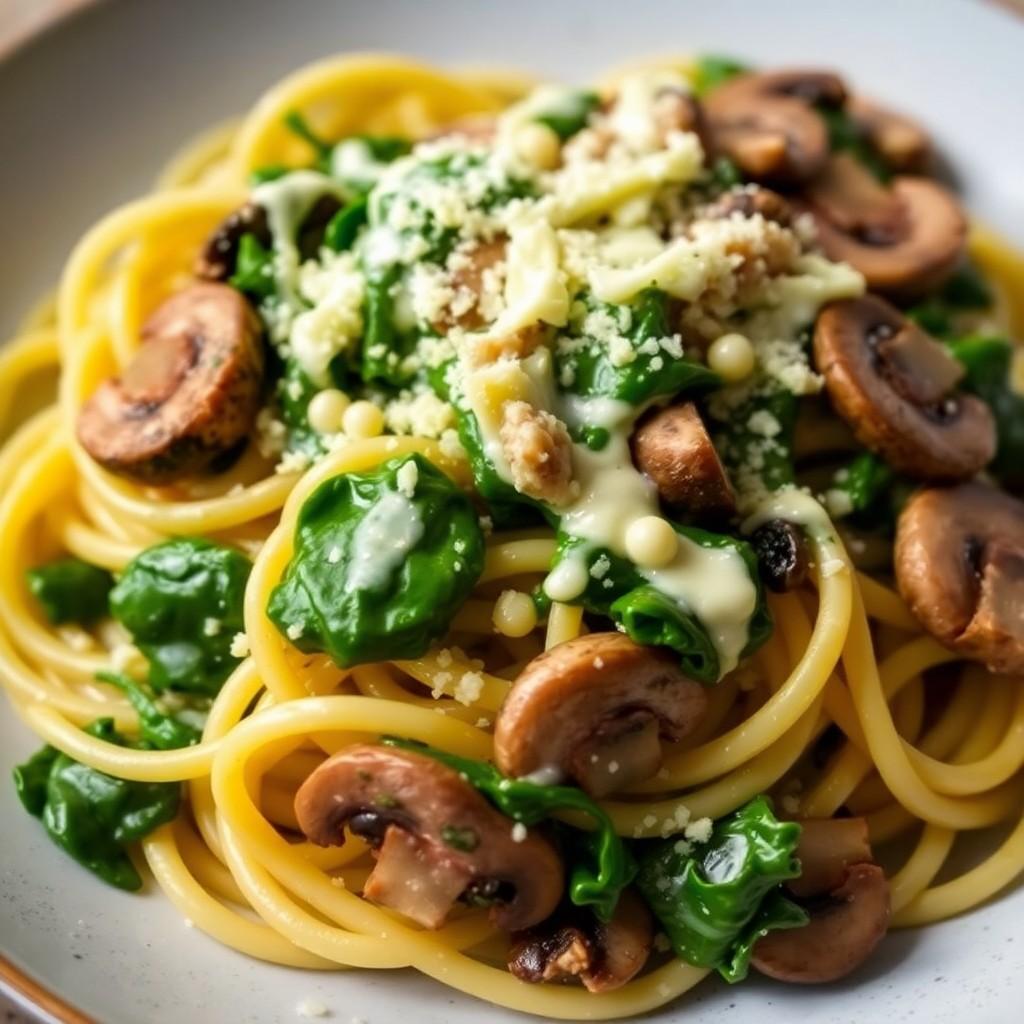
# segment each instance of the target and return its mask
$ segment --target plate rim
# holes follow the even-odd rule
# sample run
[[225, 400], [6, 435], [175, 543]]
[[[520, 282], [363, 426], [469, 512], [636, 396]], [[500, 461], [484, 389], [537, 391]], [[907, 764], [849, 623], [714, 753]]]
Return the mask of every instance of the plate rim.
[[96, 1020], [88, 1015], [53, 991], [26, 971], [13, 963], [8, 957], [0, 953], [0, 993], [9, 994], [24, 1007], [30, 1008], [40, 1020], [39, 1011], [61, 1024], [97, 1024]]

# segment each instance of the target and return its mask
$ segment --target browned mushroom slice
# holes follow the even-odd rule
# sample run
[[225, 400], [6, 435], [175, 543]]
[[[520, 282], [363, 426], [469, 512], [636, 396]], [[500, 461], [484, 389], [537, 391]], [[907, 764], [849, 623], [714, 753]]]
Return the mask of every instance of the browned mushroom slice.
[[800, 822], [802, 831], [796, 854], [801, 864], [801, 876], [786, 883], [787, 889], [800, 900], [809, 900], [810, 923], [801, 928], [770, 932], [756, 942], [751, 961], [756, 970], [779, 980], [800, 983], [824, 983], [839, 979], [858, 967], [872, 952], [887, 932], [890, 913], [889, 887], [883, 871], [873, 862], [864, 818], [843, 819], [806, 819]]
[[754, 967], [762, 973], [782, 981], [808, 984], [832, 982], [846, 976], [867, 958], [886, 934], [890, 913], [889, 886], [881, 868], [874, 864], [862, 863], [850, 868], [841, 887], [830, 893], [828, 902], [814, 911], [808, 924], [800, 928], [771, 932], [756, 942], [751, 961]]
[[1024, 674], [1024, 502], [976, 482], [952, 488], [921, 490], [909, 500], [898, 521], [894, 557], [897, 583], [901, 594], [919, 621], [938, 640], [967, 657], [984, 662], [992, 671]]
[[294, 803], [299, 826], [311, 841], [322, 846], [344, 844], [344, 827], [367, 840], [376, 851], [376, 864], [364, 888], [364, 897], [395, 910], [427, 928], [440, 928], [457, 899], [463, 896], [492, 902], [491, 916], [497, 926], [509, 931], [532, 927], [552, 914], [565, 888], [563, 866], [552, 845], [534, 831], [514, 838], [512, 821], [497, 811], [458, 773], [437, 760], [417, 753], [383, 746], [361, 745], [347, 748], [321, 764], [300, 787]]
[[504, 235], [491, 240], [479, 242], [458, 261], [451, 275], [450, 285], [454, 291], [454, 298], [449, 306], [443, 310], [432, 326], [442, 334], [455, 325], [471, 332], [484, 327], [487, 321], [479, 301], [484, 293], [486, 274], [495, 272], [506, 255], [507, 239]]
[[830, 159], [822, 174], [807, 186], [806, 196], [815, 221], [820, 244], [831, 259], [848, 262], [864, 276], [870, 289], [908, 298], [927, 291], [942, 283], [962, 258], [966, 241], [967, 222], [957, 201], [947, 189], [932, 180], [914, 177], [896, 177], [889, 186], [882, 186], [861, 163], [849, 154], [837, 154]]
[[773, 519], [762, 524], [750, 535], [750, 541], [757, 555], [760, 574], [766, 585], [775, 592], [780, 593], [795, 589], [804, 583], [809, 565], [807, 546], [802, 530], [796, 525], [781, 519]]
[[589, 912], [567, 907], [540, 925], [514, 936], [508, 955], [509, 971], [521, 980], [533, 983], [563, 981], [578, 978], [589, 991], [596, 993], [611, 991], [624, 985], [642, 969], [651, 951], [654, 933], [652, 916], [646, 905], [634, 891], [627, 889], [621, 893], [612, 919], [605, 923]]
[[829, 156], [829, 141], [824, 119], [813, 108], [817, 105], [839, 106], [846, 99], [842, 80], [832, 73], [806, 70], [740, 75], [712, 91], [704, 103], [716, 148], [737, 163], [747, 176], [756, 180], [792, 184], [808, 180], [820, 171]]
[[700, 211], [699, 216], [710, 219], [725, 219], [738, 215], [744, 218], [749, 218], [759, 215], [786, 228], [791, 224], [793, 211], [786, 199], [776, 192], [758, 185], [749, 184], [736, 187], [724, 193]]
[[677, 659], [664, 651], [637, 645], [620, 632], [585, 635], [558, 645], [531, 661], [515, 681], [495, 721], [495, 760], [502, 773], [514, 777], [540, 773], [546, 776], [569, 776], [591, 794], [601, 796], [653, 776], [661, 766], [660, 736], [673, 740], [681, 739], [700, 721], [708, 701], [703, 686], [681, 673]]
[[699, 518], [728, 517], [734, 514], [736, 507], [734, 490], [694, 403], [660, 409], [640, 424], [633, 437], [633, 454], [637, 467], [655, 483], [661, 498], [666, 504]]
[[873, 858], [869, 842], [867, 823], [864, 818], [843, 818], [839, 819], [804, 819], [800, 821], [801, 834], [796, 853], [801, 869], [800, 875], [786, 883], [788, 889], [799, 898], [806, 898], [833, 891], [841, 887], [849, 868], [856, 864], [869, 863]]
[[891, 170], [903, 173], [919, 173], [926, 167], [931, 154], [931, 145], [928, 135], [913, 121], [878, 105], [860, 96], [854, 96], [847, 99], [846, 110], [863, 132], [874, 149]]
[[830, 304], [819, 314], [814, 337], [814, 355], [833, 405], [861, 443], [883, 457], [895, 469], [915, 479], [950, 482], [972, 477], [995, 455], [996, 435], [993, 417], [987, 405], [978, 398], [953, 390], [964, 371], [946, 350], [884, 300], [869, 296]]
[[145, 322], [140, 349], [120, 377], [105, 381], [81, 409], [77, 424], [77, 436], [84, 449], [108, 470], [151, 484], [166, 483], [208, 467], [213, 460], [231, 451], [249, 436], [260, 404], [264, 364], [260, 322], [242, 295], [224, 284], [194, 284], [165, 301]]
[[197, 258], [195, 269], [196, 277], [211, 281], [226, 281], [233, 273], [236, 267], [239, 245], [244, 234], [253, 234], [265, 248], [271, 244], [272, 238], [265, 209], [256, 204], [249, 202], [230, 214], [214, 229]]

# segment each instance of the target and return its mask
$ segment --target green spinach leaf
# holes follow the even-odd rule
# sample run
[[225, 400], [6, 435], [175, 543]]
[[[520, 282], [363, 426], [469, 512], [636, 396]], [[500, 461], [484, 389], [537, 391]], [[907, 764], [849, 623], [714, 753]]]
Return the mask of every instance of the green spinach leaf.
[[773, 491], [795, 482], [793, 442], [799, 409], [799, 398], [791, 392], [766, 381], [764, 388], [730, 411], [729, 416], [715, 436], [715, 443], [733, 480], [741, 485], [752, 473], [766, 490]]
[[967, 371], [963, 386], [988, 404], [996, 421], [997, 437], [997, 453], [989, 468], [992, 473], [1011, 490], [1018, 491], [1024, 488], [1024, 395], [1015, 390], [1011, 382], [1012, 363], [1015, 346], [1007, 339], [990, 337], [967, 337], [951, 343], [953, 353]]
[[113, 576], [106, 570], [75, 558], [64, 558], [27, 570], [26, 577], [28, 588], [42, 608], [49, 622], [55, 625], [70, 623], [89, 625], [106, 614], [108, 594], [114, 585]]
[[[142, 881], [125, 849], [177, 815], [181, 787], [174, 783], [142, 783], [115, 778], [75, 761], [47, 745], [26, 763], [14, 769], [15, 787], [26, 810], [40, 818], [50, 838], [75, 860], [110, 884], [131, 891], [141, 889]], [[112, 719], [99, 719], [86, 728], [86, 732], [106, 742], [127, 747], [126, 740], [115, 731]]]
[[273, 267], [273, 252], [261, 243], [255, 234], [247, 232], [240, 239], [234, 274], [227, 280], [231, 286], [258, 300], [265, 299], [276, 293], [276, 282]]
[[557, 103], [535, 115], [534, 120], [548, 127], [564, 142], [585, 128], [592, 113], [600, 107], [600, 98], [597, 93], [589, 91], [569, 92]]
[[569, 891], [572, 902], [581, 906], [592, 906], [597, 916], [606, 921], [613, 915], [621, 890], [633, 880], [637, 866], [616, 832], [608, 815], [580, 789], [568, 786], [539, 784], [524, 778], [506, 778], [490, 763], [463, 758], [415, 741], [386, 737], [384, 743], [429, 755], [459, 772], [504, 814], [523, 825], [533, 826], [559, 810], [579, 811], [590, 817], [596, 827], [593, 832], [573, 835], [572, 845], [577, 856], [571, 866]]
[[484, 566], [484, 540], [476, 512], [466, 495], [424, 457], [416, 454], [394, 458], [371, 472], [343, 474], [325, 481], [306, 500], [299, 513], [295, 536], [295, 552], [282, 581], [271, 594], [267, 612], [278, 629], [303, 651], [326, 651], [338, 665], [347, 666], [386, 659], [419, 657], [448, 628], [455, 613], [469, 595]]
[[110, 596], [111, 613], [132, 633], [135, 642], [150, 663], [148, 682], [157, 691], [170, 688], [214, 697], [239, 660], [229, 653], [234, 633], [244, 630], [243, 611], [244, 590], [252, 567], [250, 561], [237, 551], [200, 538], [178, 538], [150, 547], [129, 563]]
[[[645, 579], [629, 561], [582, 538], [560, 533], [552, 569], [567, 559], [583, 558], [588, 569], [587, 586], [579, 600], [588, 611], [612, 618], [636, 643], [669, 647], [679, 655], [684, 670], [694, 678], [707, 683], [716, 683], [720, 673], [720, 660], [714, 644], [704, 625], [690, 612]], [[756, 607], [748, 626], [748, 639], [741, 656], [747, 656], [763, 644], [771, 634], [772, 623], [753, 550], [745, 541], [693, 527], [672, 523], [680, 537], [706, 548], [732, 548], [741, 556], [757, 594]]]
[[777, 821], [766, 797], [758, 797], [736, 812], [716, 822], [709, 841], [692, 854], [688, 845], [671, 839], [651, 844], [641, 855], [637, 885], [666, 932], [678, 957], [699, 967], [716, 968], [731, 983], [745, 977], [753, 942], [765, 931], [777, 927], [794, 927], [807, 923], [807, 915], [779, 893], [779, 884], [800, 874], [800, 866], [795, 853], [801, 830], [799, 824]]
[[125, 694], [139, 718], [139, 731], [142, 741], [152, 748], [160, 750], [178, 749], [196, 744], [201, 740], [201, 730], [179, 717], [162, 711], [151, 694], [129, 676], [112, 672], [98, 672], [95, 677], [100, 681], [115, 686]]
[[[618, 306], [598, 302], [588, 295], [581, 300], [588, 314], [573, 325], [576, 330], [585, 332], [587, 317], [595, 314], [603, 321], [610, 321], [629, 343], [632, 356], [629, 361], [613, 360], [611, 347], [604, 341], [588, 342], [585, 336], [560, 342], [555, 360], [555, 375], [565, 390], [582, 397], [603, 397], [627, 402], [635, 407], [643, 405], [658, 397], [698, 393], [717, 387], [720, 379], [704, 365], [683, 358], [679, 338], [672, 339], [668, 316], [668, 297], [664, 291], [651, 288], [641, 292], [631, 304]], [[664, 339], [673, 351], [667, 351], [661, 343]]]
[[703, 97], [720, 85], [741, 74], [748, 72], [750, 68], [741, 62], [729, 57], [718, 55], [703, 55], [697, 58], [694, 70], [692, 84], [693, 92], [699, 97]]

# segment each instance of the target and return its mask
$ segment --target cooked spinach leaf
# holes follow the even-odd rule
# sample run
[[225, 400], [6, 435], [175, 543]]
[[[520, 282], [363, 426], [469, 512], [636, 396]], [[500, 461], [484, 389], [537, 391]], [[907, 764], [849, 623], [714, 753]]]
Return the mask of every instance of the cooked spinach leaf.
[[28, 588], [42, 608], [49, 622], [55, 625], [70, 623], [89, 625], [107, 614], [107, 597], [114, 584], [113, 576], [106, 570], [75, 558], [66, 558], [47, 563], [27, 570], [26, 577]]
[[129, 563], [110, 596], [110, 611], [129, 631], [150, 664], [148, 682], [156, 690], [173, 689], [214, 696], [239, 661], [229, 653], [234, 633], [244, 630], [243, 611], [244, 592], [252, 563], [238, 551], [198, 538], [180, 538], [167, 541], [145, 550]]
[[800, 866], [795, 854], [801, 831], [799, 824], [777, 821], [766, 797], [757, 797], [744, 807], [716, 823], [709, 841], [691, 852], [690, 845], [671, 839], [647, 845], [647, 849], [638, 855], [640, 863], [637, 885], [667, 934], [677, 956], [696, 966], [714, 968], [729, 982], [741, 981], [746, 975], [754, 942], [768, 930], [806, 925], [807, 914], [780, 894], [780, 883], [800, 875]]
[[[75, 860], [110, 884], [131, 891], [141, 889], [142, 881], [125, 849], [177, 815], [181, 787], [175, 783], [144, 783], [118, 779], [73, 760], [50, 746], [45, 746], [28, 761], [14, 769], [15, 786], [26, 811], [40, 818], [50, 838]], [[106, 742], [124, 746], [130, 745], [114, 728], [113, 719], [99, 719], [86, 728], [86, 732]]]
[[586, 91], [577, 91], [566, 93], [557, 103], [535, 115], [534, 120], [548, 127], [564, 142], [585, 128], [591, 114], [600, 107], [600, 98], [597, 93]]
[[201, 740], [201, 729], [180, 717], [162, 711], [153, 696], [141, 685], [127, 675], [111, 672], [98, 672], [96, 679], [114, 686], [123, 692], [138, 715], [140, 736], [143, 742], [154, 749], [163, 750], [177, 749], [193, 745]]
[[453, 616], [468, 596], [483, 569], [484, 541], [475, 510], [466, 495], [424, 457], [415, 454], [392, 459], [371, 472], [341, 474], [322, 483], [302, 505], [296, 526], [294, 554], [282, 581], [271, 594], [267, 612], [278, 629], [303, 651], [326, 651], [338, 665], [347, 666], [387, 659], [418, 657], [449, 628]]

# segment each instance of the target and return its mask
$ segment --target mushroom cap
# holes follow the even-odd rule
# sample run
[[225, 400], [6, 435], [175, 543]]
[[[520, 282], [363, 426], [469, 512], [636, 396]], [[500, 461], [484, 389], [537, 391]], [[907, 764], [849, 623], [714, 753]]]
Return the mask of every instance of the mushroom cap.
[[217, 282], [226, 281], [235, 270], [239, 246], [242, 236], [248, 233], [252, 234], [265, 246], [272, 244], [272, 236], [265, 208], [257, 204], [248, 202], [231, 213], [214, 228], [200, 252], [195, 265], [195, 274], [200, 279]]
[[657, 410], [640, 424], [633, 436], [633, 455], [638, 468], [654, 482], [663, 501], [696, 517], [732, 516], [736, 510], [735, 493], [697, 409], [692, 402]]
[[931, 154], [931, 143], [928, 135], [916, 122], [879, 105], [861, 96], [856, 95], [848, 98], [845, 109], [867, 137], [872, 146], [891, 170], [904, 173], [922, 171], [929, 161]]
[[585, 635], [560, 644], [532, 660], [515, 680], [498, 715], [494, 733], [495, 761], [502, 772], [514, 778], [550, 769], [573, 778], [588, 792], [600, 796], [654, 775], [661, 763], [659, 735], [675, 741], [687, 734], [701, 718], [708, 703], [704, 687], [681, 672], [676, 657], [663, 650], [637, 645], [624, 634], [614, 632]]
[[460, 774], [434, 758], [411, 751], [369, 744], [347, 747], [316, 768], [298, 789], [294, 809], [301, 829], [317, 846], [343, 845], [346, 824], [380, 845], [376, 864], [363, 895], [408, 915], [428, 927], [439, 927], [454, 901], [467, 889], [495, 895], [491, 915], [496, 925], [510, 931], [529, 927], [547, 918], [558, 904], [565, 884], [561, 860], [551, 845], [532, 829], [520, 842], [512, 838], [513, 822], [496, 810]]
[[727, 219], [737, 214], [744, 218], [750, 218], [760, 214], [764, 219], [786, 227], [790, 226], [793, 216], [793, 209], [787, 200], [777, 192], [755, 184], [748, 184], [732, 187], [700, 210], [699, 216], [708, 219]]
[[861, 443], [884, 458], [893, 468], [915, 479], [950, 482], [972, 477], [992, 459], [996, 448], [995, 422], [988, 406], [977, 397], [953, 391], [964, 371], [947, 350], [885, 301], [873, 296], [830, 303], [819, 315], [814, 334], [814, 358], [834, 407]]
[[78, 413], [77, 436], [84, 449], [108, 470], [149, 483], [165, 483], [203, 469], [249, 437], [261, 401], [264, 361], [261, 323], [243, 296], [233, 288], [217, 283], [196, 283], [168, 298], [148, 319], [141, 330], [142, 344], [120, 377], [105, 380]]
[[900, 593], [921, 624], [942, 643], [965, 656], [985, 663], [992, 671], [1024, 674], [1024, 503], [996, 489], [974, 482], [950, 488], [931, 488], [918, 491], [905, 506], [898, 521], [894, 553], [896, 580]]
[[716, 148], [734, 160], [749, 178], [792, 185], [808, 180], [819, 172], [829, 156], [829, 139], [824, 120], [812, 107], [816, 104], [840, 105], [845, 97], [845, 86], [832, 72], [796, 69], [766, 73], [753, 73], [737, 76], [714, 90], [705, 98], [705, 107]]
[[801, 834], [796, 853], [801, 869], [800, 875], [788, 881], [785, 886], [798, 898], [807, 898], [834, 891], [842, 887], [848, 871], [853, 865], [872, 862], [873, 858], [868, 836], [867, 821], [863, 817], [800, 819]]
[[755, 944], [751, 960], [757, 971], [779, 980], [807, 984], [831, 982], [848, 975], [866, 959], [886, 934], [890, 915], [889, 885], [881, 868], [872, 863], [860, 863], [849, 867], [841, 886], [831, 892], [829, 902], [814, 911], [808, 924], [800, 928], [770, 932]]
[[509, 971], [521, 980], [533, 983], [557, 981], [578, 977], [589, 991], [596, 993], [612, 991], [630, 981], [644, 966], [652, 948], [654, 933], [653, 917], [645, 902], [630, 888], [621, 892], [612, 920], [603, 923], [590, 912], [568, 907], [540, 925], [514, 936], [508, 955]]
[[887, 188], [878, 183], [866, 168], [848, 154], [837, 154], [829, 160], [820, 177], [808, 186], [806, 196], [816, 224], [819, 243], [831, 259], [849, 263], [864, 276], [869, 289], [908, 299], [937, 287], [949, 276], [964, 255], [968, 223], [954, 195], [941, 185], [924, 177], [895, 177]]

